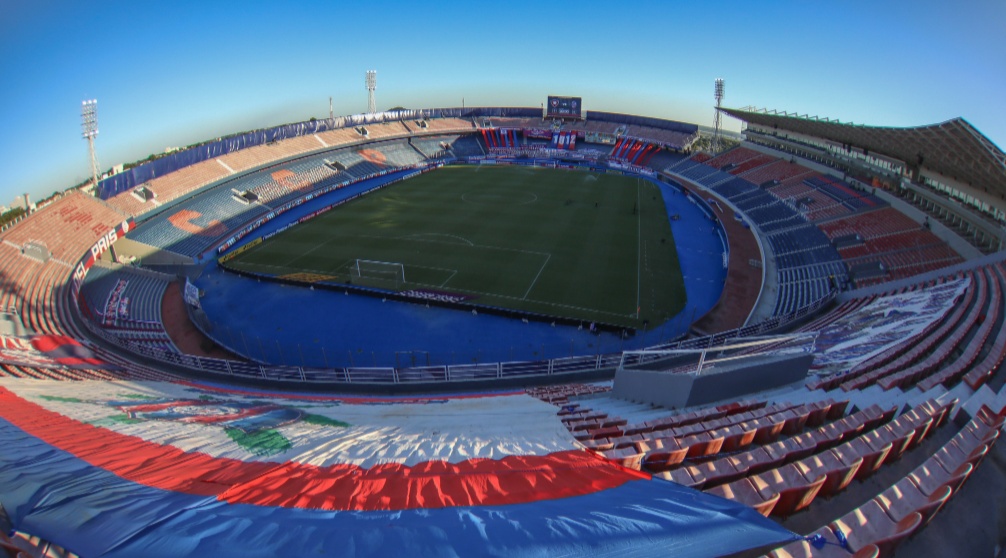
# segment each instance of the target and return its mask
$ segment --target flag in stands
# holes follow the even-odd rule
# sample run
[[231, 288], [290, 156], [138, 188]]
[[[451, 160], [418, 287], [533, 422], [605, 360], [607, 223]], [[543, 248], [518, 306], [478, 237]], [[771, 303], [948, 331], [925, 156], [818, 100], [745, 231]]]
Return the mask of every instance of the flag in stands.
[[118, 368], [100, 359], [89, 349], [71, 337], [59, 335], [38, 335], [27, 337], [0, 336], [0, 362], [18, 365], [47, 368], [69, 368], [114, 370]]
[[0, 452], [0, 495], [15, 527], [54, 541], [83, 556], [416, 555], [583, 555], [616, 556], [657, 553], [679, 556], [707, 556], [774, 547], [798, 537], [749, 508], [615, 465], [582, 448], [556, 417], [558, 408], [521, 392], [405, 399], [276, 394], [190, 384], [107, 382], [50, 382], [4, 379], [0, 385], [0, 445], [19, 450]]

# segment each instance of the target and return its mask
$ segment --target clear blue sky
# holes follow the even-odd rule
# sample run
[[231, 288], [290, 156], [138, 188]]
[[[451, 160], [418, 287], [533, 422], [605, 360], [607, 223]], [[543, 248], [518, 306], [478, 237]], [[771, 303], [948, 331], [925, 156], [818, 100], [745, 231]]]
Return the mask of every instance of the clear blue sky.
[[[0, 145], [0, 203], [7, 205], [16, 194], [26, 191], [37, 198], [80, 182], [89, 174], [86, 145], [80, 136], [80, 104], [83, 99], [98, 98], [98, 158], [102, 168], [144, 158], [153, 152], [243, 130], [327, 116], [329, 95], [334, 97], [336, 115], [366, 111], [365, 70], [378, 70], [377, 108], [475, 105], [539, 106], [547, 94], [583, 96], [585, 109], [645, 114], [711, 126], [713, 79], [726, 79], [725, 105], [765, 107], [875, 125], [912, 126], [963, 116], [1001, 147], [1006, 146], [1006, 1], [976, 0], [958, 3], [943, 0], [732, 2], [578, 2], [308, 2], [157, 2], [0, 0], [0, 111], [4, 132]], [[740, 124], [727, 117], [727, 126], [736, 130]]]

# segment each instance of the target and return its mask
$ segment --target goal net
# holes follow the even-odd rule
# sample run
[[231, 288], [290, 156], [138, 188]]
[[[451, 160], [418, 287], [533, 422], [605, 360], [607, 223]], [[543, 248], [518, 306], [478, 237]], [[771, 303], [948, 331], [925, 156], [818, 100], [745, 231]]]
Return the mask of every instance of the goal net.
[[356, 259], [351, 268], [350, 273], [353, 278], [359, 280], [370, 281], [378, 283], [382, 286], [393, 286], [397, 288], [405, 284], [405, 276], [403, 264], [395, 262], [386, 262], [360, 259]]

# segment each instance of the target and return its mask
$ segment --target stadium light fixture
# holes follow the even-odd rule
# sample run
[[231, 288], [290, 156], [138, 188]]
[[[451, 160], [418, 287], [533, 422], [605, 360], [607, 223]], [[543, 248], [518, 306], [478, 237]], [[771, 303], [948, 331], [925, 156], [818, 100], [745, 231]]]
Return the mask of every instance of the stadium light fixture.
[[712, 140], [711, 150], [715, 153], [719, 152], [720, 144], [721, 114], [720, 109], [724, 95], [724, 80], [720, 78], [715, 79], [714, 91], [714, 95], [716, 103], [716, 107], [714, 110], [714, 132]]
[[85, 139], [93, 137], [98, 134], [97, 124], [96, 99], [82, 101], [82, 135]]
[[98, 133], [97, 118], [97, 103], [96, 99], [82, 101], [81, 117], [82, 127], [82, 136], [88, 143], [92, 182], [92, 187], [96, 187], [98, 180], [98, 165], [95, 147], [94, 140]]
[[376, 70], [370, 70], [366, 72], [366, 87], [368, 91], [368, 113], [373, 114], [377, 112], [376, 107], [376, 100], [375, 96], [376, 84]]

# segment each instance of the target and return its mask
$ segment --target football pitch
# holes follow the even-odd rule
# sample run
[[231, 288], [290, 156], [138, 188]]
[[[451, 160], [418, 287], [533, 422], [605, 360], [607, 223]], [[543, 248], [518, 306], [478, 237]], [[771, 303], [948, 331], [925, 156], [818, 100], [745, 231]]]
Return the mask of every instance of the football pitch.
[[684, 286], [664, 202], [657, 186], [636, 177], [565, 170], [489, 165], [445, 167], [413, 178], [362, 197], [287, 230], [234, 256], [226, 265], [236, 269], [300, 281], [355, 285], [398, 292], [444, 293], [467, 299], [468, 303], [633, 328], [659, 324], [678, 313], [685, 304]]

